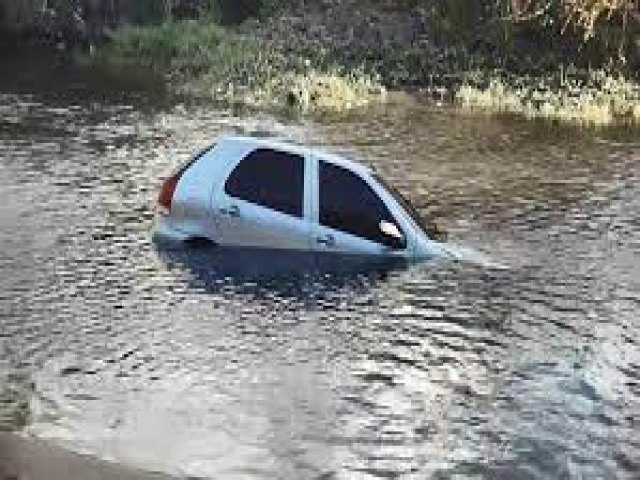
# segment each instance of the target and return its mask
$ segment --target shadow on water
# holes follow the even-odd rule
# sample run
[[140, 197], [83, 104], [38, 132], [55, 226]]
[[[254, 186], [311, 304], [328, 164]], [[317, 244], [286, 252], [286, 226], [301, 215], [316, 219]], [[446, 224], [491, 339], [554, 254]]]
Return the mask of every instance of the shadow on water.
[[352, 255], [326, 255], [307, 252], [213, 246], [207, 242], [182, 246], [157, 245], [158, 255], [169, 270], [180, 269], [188, 275], [188, 288], [205, 293], [218, 293], [223, 288], [233, 287], [236, 293], [248, 293], [305, 299], [348, 288], [353, 289], [364, 289], [385, 281], [394, 272], [399, 272], [407, 268], [412, 262], [405, 259], [360, 257]]
[[0, 374], [0, 432], [8, 432], [20, 430], [25, 427], [30, 423], [32, 415], [31, 406], [31, 398], [34, 388], [34, 384], [28, 375], [15, 372], [11, 372], [4, 375]]
[[100, 102], [106, 100], [120, 102], [131, 102], [141, 107], [148, 106], [154, 108], [168, 104], [169, 100], [164, 81], [159, 76], [137, 69], [132, 69], [116, 74], [100, 69], [81, 65], [74, 61], [72, 53], [58, 50], [53, 47], [14, 45], [16, 44], [0, 40], [0, 92], [7, 93], [31, 95], [36, 92], [39, 97], [52, 103], [65, 105], [83, 99]]

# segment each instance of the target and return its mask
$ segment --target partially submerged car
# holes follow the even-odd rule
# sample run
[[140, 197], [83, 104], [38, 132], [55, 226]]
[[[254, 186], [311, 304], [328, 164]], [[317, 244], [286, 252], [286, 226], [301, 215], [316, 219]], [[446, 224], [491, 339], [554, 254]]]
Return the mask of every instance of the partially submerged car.
[[206, 239], [218, 245], [230, 246], [416, 258], [421, 257], [450, 256], [447, 247], [431, 238], [419, 214], [398, 192], [387, 184], [370, 168], [340, 156], [290, 144], [263, 139], [240, 137], [229, 137], [202, 151], [182, 166], [162, 184], [153, 234], [158, 238], [179, 241]]

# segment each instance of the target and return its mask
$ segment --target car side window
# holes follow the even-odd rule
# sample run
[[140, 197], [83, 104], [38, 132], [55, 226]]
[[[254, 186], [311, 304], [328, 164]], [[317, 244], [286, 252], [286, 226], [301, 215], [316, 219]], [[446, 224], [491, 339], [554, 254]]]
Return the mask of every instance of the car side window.
[[304, 157], [296, 155], [264, 148], [260, 148], [253, 151], [246, 156], [233, 171], [225, 183], [225, 191], [228, 195], [296, 217], [303, 218], [304, 180]]
[[321, 225], [349, 233], [386, 246], [398, 249], [405, 248], [406, 241], [385, 235], [380, 228], [380, 222], [384, 220], [398, 225], [386, 206], [371, 187], [357, 175], [344, 168], [326, 162], [320, 161], [319, 168], [319, 220]]

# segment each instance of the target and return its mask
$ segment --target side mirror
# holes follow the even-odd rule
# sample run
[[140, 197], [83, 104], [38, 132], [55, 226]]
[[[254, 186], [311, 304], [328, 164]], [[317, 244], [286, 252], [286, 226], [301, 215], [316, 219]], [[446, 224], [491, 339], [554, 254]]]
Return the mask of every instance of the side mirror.
[[404, 241], [404, 236], [397, 226], [397, 225], [393, 223], [386, 220], [382, 220], [379, 225], [381, 232], [388, 236], [396, 239], [400, 241]]

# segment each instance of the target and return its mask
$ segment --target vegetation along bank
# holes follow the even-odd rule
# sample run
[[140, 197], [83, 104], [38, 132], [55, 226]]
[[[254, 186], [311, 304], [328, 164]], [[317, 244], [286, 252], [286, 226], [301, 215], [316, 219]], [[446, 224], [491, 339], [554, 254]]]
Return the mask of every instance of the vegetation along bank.
[[640, 124], [640, 0], [137, 0], [70, 0], [30, 1], [0, 0], [0, 24], [5, 31], [28, 33], [62, 47], [81, 49], [80, 60], [116, 71], [137, 68], [150, 69], [164, 76], [173, 91], [262, 108], [291, 108], [316, 112], [342, 112], [384, 100], [387, 89], [415, 90], [481, 112], [503, 112], [570, 123], [597, 125]]

